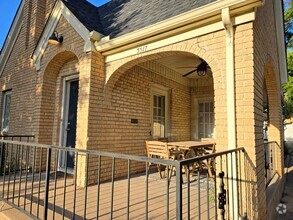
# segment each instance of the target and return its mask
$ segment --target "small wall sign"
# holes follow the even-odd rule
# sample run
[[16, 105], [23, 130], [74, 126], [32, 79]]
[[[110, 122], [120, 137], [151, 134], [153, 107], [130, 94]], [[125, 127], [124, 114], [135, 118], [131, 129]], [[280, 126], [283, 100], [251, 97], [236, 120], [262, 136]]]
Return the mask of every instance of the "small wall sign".
[[131, 119], [131, 124], [138, 124], [138, 119]]

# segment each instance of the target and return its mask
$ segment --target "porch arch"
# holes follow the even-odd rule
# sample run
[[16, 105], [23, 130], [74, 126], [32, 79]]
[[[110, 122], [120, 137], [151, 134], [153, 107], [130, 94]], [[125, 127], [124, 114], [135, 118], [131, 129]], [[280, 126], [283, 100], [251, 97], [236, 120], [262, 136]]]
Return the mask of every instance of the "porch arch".
[[54, 133], [56, 137], [57, 129], [58, 125], [55, 125], [56, 121], [56, 116], [55, 109], [56, 103], [58, 104], [60, 100], [60, 94], [57, 95], [57, 92], [61, 93], [60, 83], [57, 79], [60, 72], [67, 64], [72, 66], [70, 72], [69, 70], [68, 75], [75, 73], [78, 68], [79, 64], [79, 60], [75, 52], [63, 50], [63, 51], [55, 55], [47, 64], [43, 72], [40, 77], [40, 82], [38, 83], [37, 96], [40, 100], [39, 126], [38, 135], [38, 143], [52, 144]]
[[[210, 101], [211, 102], [215, 102], [215, 77], [216, 79], [217, 92], [223, 94], [223, 92], [219, 90], [224, 90], [222, 71], [220, 67], [219, 62], [216, 58], [212, 56], [202, 48], [200, 50], [197, 46], [198, 52], [197, 54], [195, 48], [180, 50], [175, 47], [170, 50], [158, 50], [144, 53], [116, 61], [110, 62], [106, 65], [106, 76], [103, 95], [102, 109], [114, 109], [117, 104], [116, 103], [117, 97], [114, 99], [116, 93], [115, 89], [120, 78], [122, 85], [126, 83], [121, 79], [126, 74], [136, 71], [140, 73], [139, 68], [148, 64], [152, 64], [153, 63], [148, 61], [159, 61], [154, 63], [160, 64], [159, 59], [166, 59], [173, 56], [173, 59], [180, 58], [180, 56], [185, 57], [192, 57], [196, 60], [201, 59], [205, 60], [211, 68], [213, 74], [212, 77], [189, 79], [191, 78], [182, 78], [182, 76], [174, 71], [174, 66], [170, 69], [171, 78], [165, 76], [164, 69], [162, 75], [158, 74], [158, 76], [168, 78], [179, 84], [182, 83], [174, 79], [172, 74], [177, 75], [178, 79], [183, 79], [190, 82], [190, 84], [185, 85], [189, 90], [189, 110], [185, 113], [189, 115], [188, 111], [194, 112], [194, 114], [198, 111], [199, 103]], [[196, 114], [193, 119], [189, 119], [189, 123], [194, 123], [191, 126], [189, 134], [192, 137], [187, 137], [186, 138], [198, 139], [199, 135], [198, 114]], [[205, 94], [205, 96], [200, 94], [200, 91], [193, 88], [202, 88], [203, 85], [212, 93]], [[173, 103], [170, 111], [173, 111], [173, 118], [176, 111]], [[158, 84], [166, 85], [165, 83], [159, 79]], [[173, 123], [171, 129], [173, 133], [173, 128], [177, 124]], [[177, 90], [172, 90], [172, 95], [177, 94], [173, 92]], [[190, 110], [191, 106], [195, 106], [193, 110]], [[149, 110], [147, 110], [146, 114], [150, 114]], [[178, 136], [172, 136], [177, 140]], [[205, 84], [200, 83], [204, 81], [207, 83]], [[152, 85], [155, 81], [150, 81]], [[223, 101], [222, 101], [217, 103], [223, 104]], [[147, 93], [150, 91], [143, 91]], [[170, 119], [174, 121], [174, 118]], [[192, 135], [194, 132], [196, 135]], [[148, 136], [144, 137], [148, 139]], [[150, 107], [149, 105], [145, 105]]]
[[205, 60], [209, 65], [213, 71], [213, 77], [220, 76], [221, 83], [223, 83], [223, 74], [222, 74], [218, 59], [217, 59], [204, 48], [194, 44], [188, 43], [178, 43], [178, 44], [161, 48], [140, 54], [135, 55], [128, 57], [122, 59], [117, 61], [113, 61], [109, 63], [106, 68], [106, 75], [105, 86], [112, 85], [117, 81], [124, 72], [135, 66], [140, 63], [168, 56], [190, 54], [197, 56]]
[[217, 84], [221, 85], [222, 88], [225, 87], [224, 82], [224, 76], [220, 67], [218, 59], [211, 54], [204, 48], [194, 44], [179, 43], [172, 46], [167, 46], [167, 47], [154, 50], [140, 54], [135, 55], [121, 59], [121, 60], [109, 62], [106, 66], [106, 73], [104, 90], [104, 94], [105, 100], [109, 100], [111, 92], [115, 84], [120, 77], [124, 73], [128, 70], [140, 63], [158, 59], [160, 58], [177, 55], [193, 55], [198, 57], [206, 61], [211, 68], [213, 73], [213, 79], [217, 78]]
[[268, 61], [265, 66], [264, 83], [265, 84], [264, 89], [266, 89], [267, 95], [268, 122], [267, 132], [268, 134], [268, 141], [276, 142], [277, 143], [275, 151], [275, 155], [273, 155], [276, 165], [277, 170], [280, 175], [283, 175], [283, 161], [283, 134], [282, 130], [283, 128], [283, 124], [281, 102], [281, 94], [277, 92], [281, 90], [280, 85], [281, 87], [280, 81], [276, 74], [273, 63]]
[[282, 124], [282, 109], [280, 108], [281, 104], [281, 96], [282, 95], [275, 91], [280, 91], [280, 83], [278, 82], [272, 62], [268, 62], [265, 66], [265, 72], [264, 77], [265, 87], [267, 91], [268, 107], [269, 129], [269, 133], [268, 140], [271, 141], [277, 141], [279, 145], [280, 143], [281, 145], [281, 136], [282, 132], [280, 131]]

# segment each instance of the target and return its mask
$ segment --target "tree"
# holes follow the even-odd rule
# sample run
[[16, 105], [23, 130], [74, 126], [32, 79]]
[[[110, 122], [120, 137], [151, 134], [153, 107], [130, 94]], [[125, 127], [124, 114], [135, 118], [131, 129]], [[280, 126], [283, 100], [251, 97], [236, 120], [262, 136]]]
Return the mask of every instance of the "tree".
[[284, 3], [285, 9], [284, 14], [285, 32], [285, 36], [286, 44], [287, 48], [292, 48], [293, 46], [293, 37], [292, 39], [293, 33], [293, 1], [291, 0], [286, 0]]
[[287, 55], [288, 73], [288, 83], [284, 84], [283, 86], [284, 98], [283, 113], [286, 119], [287, 118], [293, 117], [293, 50], [292, 52], [293, 46], [293, 0], [288, 0], [284, 2], [285, 4], [284, 18], [285, 26], [285, 35], [286, 45], [288, 53]]

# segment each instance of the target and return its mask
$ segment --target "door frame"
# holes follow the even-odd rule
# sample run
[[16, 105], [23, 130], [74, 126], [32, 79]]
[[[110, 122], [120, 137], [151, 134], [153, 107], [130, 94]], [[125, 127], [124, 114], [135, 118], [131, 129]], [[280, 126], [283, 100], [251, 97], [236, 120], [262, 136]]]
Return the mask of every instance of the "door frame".
[[[62, 101], [61, 106], [60, 125], [59, 142], [59, 146], [67, 147], [66, 146], [67, 134], [66, 130], [67, 128], [66, 123], [68, 119], [69, 102], [70, 94], [70, 86], [68, 86], [70, 82], [79, 80], [79, 75], [77, 72], [76, 74], [64, 77], [62, 80], [63, 81], [62, 90]], [[64, 156], [65, 152], [60, 152], [61, 154], [58, 159], [58, 170], [63, 172], [65, 171], [64, 162]], [[67, 168], [67, 172], [69, 173], [73, 173], [75, 171]]]
[[153, 132], [153, 96], [156, 95], [160, 95], [165, 96], [165, 135], [164, 133], [165, 138], [170, 138], [170, 97], [171, 89], [158, 84], [151, 84], [150, 93], [151, 97], [150, 102], [151, 100], [150, 107], [150, 123], [151, 139], [154, 139]]

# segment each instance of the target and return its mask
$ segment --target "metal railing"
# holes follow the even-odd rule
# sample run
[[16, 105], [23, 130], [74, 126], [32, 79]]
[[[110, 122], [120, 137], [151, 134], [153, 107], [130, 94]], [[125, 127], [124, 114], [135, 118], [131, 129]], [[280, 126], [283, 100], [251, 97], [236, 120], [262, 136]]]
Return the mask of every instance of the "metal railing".
[[266, 185], [268, 186], [273, 178], [277, 172], [278, 156], [278, 154], [280, 154], [281, 149], [277, 142], [275, 141], [269, 141], [271, 142], [266, 142], [264, 143], [265, 151], [265, 160], [266, 178]]
[[[0, 135], [0, 140], [8, 140], [13, 141], [28, 142], [32, 142], [34, 140], [34, 136], [32, 135]], [[3, 174], [4, 164], [3, 165], [4, 160], [5, 159], [1, 157], [1, 161], [0, 174]], [[5, 152], [5, 146], [2, 146], [2, 151]], [[2, 155], [4, 156], [5, 154], [3, 153]]]
[[33, 141], [33, 140], [35, 136], [33, 135], [0, 135], [0, 139], [5, 140], [17, 141], [24, 142], [29, 142]]
[[[233, 219], [235, 215], [250, 216], [253, 209], [256, 205], [253, 200], [255, 185], [255, 177], [254, 168], [243, 147], [236, 149], [184, 160], [176, 161], [89, 150], [75, 149], [31, 143], [1, 140], [0, 144], [2, 157], [5, 171], [0, 179], [0, 199], [15, 207], [33, 218], [42, 219], [120, 219], [135, 219], [139, 218], [154, 219]], [[161, 179], [157, 172], [157, 165], [164, 167], [166, 178]], [[15, 161], [18, 161], [19, 166], [14, 166]], [[4, 146], [8, 150], [3, 151]]]

